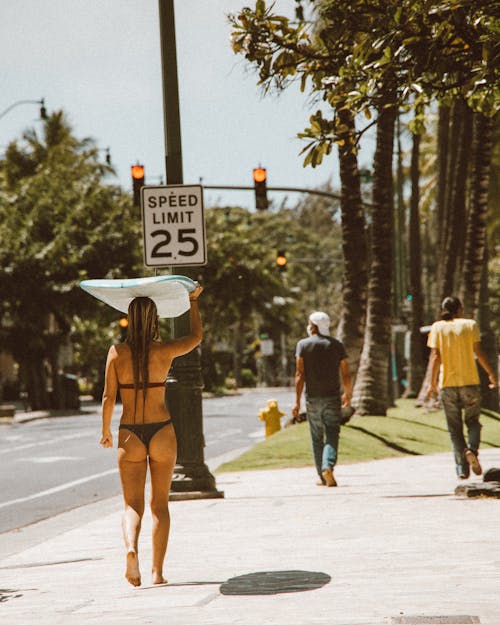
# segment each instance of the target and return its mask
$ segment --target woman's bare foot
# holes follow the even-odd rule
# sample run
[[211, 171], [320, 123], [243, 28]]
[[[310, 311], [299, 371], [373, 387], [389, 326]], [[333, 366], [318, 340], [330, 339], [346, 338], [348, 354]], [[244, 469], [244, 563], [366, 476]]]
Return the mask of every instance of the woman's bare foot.
[[153, 571], [152, 574], [152, 583], [155, 584], [164, 584], [168, 583], [166, 579], [164, 578], [162, 573]]
[[138, 559], [137, 555], [135, 551], [129, 551], [127, 554], [126, 567], [126, 571], [125, 576], [127, 580], [131, 585], [136, 586], [141, 586], [141, 579]]

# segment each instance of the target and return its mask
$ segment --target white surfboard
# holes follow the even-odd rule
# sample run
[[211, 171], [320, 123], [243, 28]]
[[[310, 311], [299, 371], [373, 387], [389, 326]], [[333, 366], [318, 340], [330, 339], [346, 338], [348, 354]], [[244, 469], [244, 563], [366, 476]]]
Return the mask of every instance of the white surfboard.
[[149, 297], [154, 301], [157, 307], [159, 317], [178, 317], [190, 309], [189, 295], [196, 287], [195, 282], [187, 277], [179, 275], [163, 275], [154, 277], [123, 279], [97, 279], [81, 281], [80, 287], [91, 295], [123, 313], [127, 313], [130, 302], [136, 297]]

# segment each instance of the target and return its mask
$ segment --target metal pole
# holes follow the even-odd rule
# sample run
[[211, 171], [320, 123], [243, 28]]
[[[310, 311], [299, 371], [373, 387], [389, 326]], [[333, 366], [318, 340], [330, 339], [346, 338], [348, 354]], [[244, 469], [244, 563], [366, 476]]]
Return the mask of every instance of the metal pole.
[[174, 0], [159, 0], [160, 35], [163, 85], [164, 124], [166, 159], [166, 174], [167, 184], [183, 184], [182, 155], [178, 85], [175, 29], [174, 10]]
[[44, 98], [38, 100], [20, 100], [12, 104], [0, 113], [0, 119], [2, 118], [13, 109], [18, 106], [24, 104], [36, 104], [40, 105], [40, 115], [41, 119], [46, 119], [47, 116], [45, 107]]
[[[299, 187], [285, 187], [267, 186], [267, 191], [293, 192], [296, 193], [304, 193], [340, 200], [342, 196], [331, 192]], [[203, 189], [232, 190], [249, 190], [253, 191], [255, 190], [253, 186], [249, 186], [241, 185], [243, 186], [225, 185], [203, 185]], [[371, 202], [362, 201], [363, 206], [372, 207]]]
[[[204, 444], [202, 406], [202, 383], [200, 349], [197, 348], [190, 353], [180, 358], [175, 359], [167, 380], [167, 388], [166, 399], [172, 416], [178, 444], [177, 460], [171, 487], [170, 499], [215, 498], [223, 497], [223, 493], [216, 490], [215, 479], [204, 462]], [[159, 12], [162, 70], [167, 184], [183, 184], [181, 139], [175, 33], [174, 6], [173, 0], [159, 0]], [[174, 337], [180, 337], [189, 333], [189, 312], [174, 320]], [[189, 276], [189, 268], [179, 268], [179, 272]]]

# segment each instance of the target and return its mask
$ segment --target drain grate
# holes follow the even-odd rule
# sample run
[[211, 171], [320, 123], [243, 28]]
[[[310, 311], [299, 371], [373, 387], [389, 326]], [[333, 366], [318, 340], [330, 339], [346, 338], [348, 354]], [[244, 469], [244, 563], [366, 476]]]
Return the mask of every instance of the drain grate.
[[481, 623], [479, 617], [467, 615], [443, 615], [433, 616], [415, 615], [417, 616], [408, 615], [406, 616], [392, 617], [391, 622], [392, 625], [473, 625]]

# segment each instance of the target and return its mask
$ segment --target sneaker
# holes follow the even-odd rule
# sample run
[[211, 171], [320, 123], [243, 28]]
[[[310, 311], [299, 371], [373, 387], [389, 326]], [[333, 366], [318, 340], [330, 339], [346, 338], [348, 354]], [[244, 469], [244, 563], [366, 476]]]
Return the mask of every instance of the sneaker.
[[464, 455], [467, 462], [475, 475], [482, 475], [482, 468], [476, 455], [471, 449], [466, 450]]
[[322, 475], [325, 482], [328, 487], [333, 487], [337, 486], [337, 483], [334, 477], [333, 470], [327, 468], [322, 471]]

